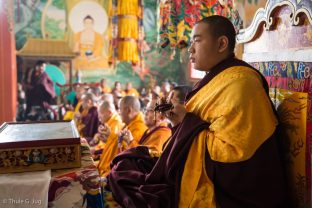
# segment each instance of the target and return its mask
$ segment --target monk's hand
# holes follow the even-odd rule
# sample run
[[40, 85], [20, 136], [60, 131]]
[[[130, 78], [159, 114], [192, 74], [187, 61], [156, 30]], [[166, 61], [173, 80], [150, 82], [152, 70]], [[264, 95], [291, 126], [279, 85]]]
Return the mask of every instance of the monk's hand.
[[100, 125], [98, 129], [99, 138], [104, 142], [107, 142], [108, 137], [110, 136], [111, 131], [110, 127], [106, 124], [102, 125]]
[[173, 125], [174, 126], [179, 125], [177, 124], [181, 123], [185, 116], [187, 112], [185, 106], [180, 104], [176, 104], [178, 105], [174, 105], [174, 106], [170, 111], [166, 111], [165, 114], [166, 117], [170, 120]]
[[121, 131], [119, 135], [119, 140], [124, 141], [128, 144], [130, 144], [130, 143], [133, 139], [133, 137], [131, 131], [127, 129], [125, 129]]
[[78, 112], [74, 114], [74, 118], [75, 120], [79, 120], [81, 117], [81, 113]]
[[93, 138], [89, 143], [89, 144], [91, 147], [96, 146], [99, 142], [100, 140], [98, 132], [97, 134], [95, 134]]

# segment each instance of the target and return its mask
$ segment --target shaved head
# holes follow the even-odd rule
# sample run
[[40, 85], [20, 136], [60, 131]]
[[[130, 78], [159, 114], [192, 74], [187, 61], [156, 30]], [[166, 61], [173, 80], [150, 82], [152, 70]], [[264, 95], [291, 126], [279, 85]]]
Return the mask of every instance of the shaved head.
[[141, 108], [140, 101], [139, 103], [139, 99], [133, 96], [127, 96], [123, 97], [120, 101], [120, 105], [124, 105], [125, 107], [129, 107], [133, 109], [134, 111], [139, 112]]
[[81, 104], [83, 108], [83, 109], [87, 109], [93, 106], [94, 106], [94, 105], [96, 102], [96, 96], [92, 93], [86, 93], [82, 95], [81, 100]]
[[116, 111], [115, 104], [114, 106], [113, 102], [108, 101], [104, 101], [100, 104], [99, 109], [102, 110], [111, 110], [109, 111], [114, 112]]
[[216, 38], [220, 37], [221, 36], [226, 36], [229, 42], [228, 45], [229, 51], [232, 52], [234, 51], [236, 40], [236, 32], [233, 23], [227, 18], [222, 16], [216, 15], [211, 15], [213, 16], [206, 17], [196, 23], [196, 24], [200, 24], [202, 23], [207, 24], [209, 28], [207, 31], [208, 31]]
[[104, 101], [112, 102], [113, 104], [114, 100], [113, 95], [111, 94], [106, 93], [101, 96], [101, 100]]
[[96, 97], [93, 93], [87, 92], [89, 93], [86, 93], [82, 95], [82, 99], [91, 100], [92, 102], [96, 102]]
[[115, 106], [113, 103], [114, 102], [105, 101], [101, 103], [98, 110], [99, 121], [103, 124], [109, 121], [109, 120], [116, 111]]
[[120, 108], [120, 114], [123, 122], [127, 125], [140, 113], [140, 108], [141, 108], [140, 104], [139, 99], [133, 96], [126, 96], [121, 99], [119, 104]]

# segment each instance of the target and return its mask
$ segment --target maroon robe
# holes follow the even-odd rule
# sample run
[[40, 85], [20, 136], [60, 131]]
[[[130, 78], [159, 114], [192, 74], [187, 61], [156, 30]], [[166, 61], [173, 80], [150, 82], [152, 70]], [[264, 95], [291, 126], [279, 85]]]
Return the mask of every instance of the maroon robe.
[[83, 132], [83, 136], [86, 137], [87, 141], [89, 142], [93, 139], [94, 135], [98, 132], [98, 128], [100, 123], [98, 118], [98, 114], [97, 107], [96, 108], [95, 106], [90, 108], [87, 115], [81, 118], [82, 123], [85, 125], [85, 126], [82, 131]]
[[[208, 128], [209, 124], [202, 120], [192, 113], [187, 113], [183, 120], [174, 133], [171, 139], [168, 143], [161, 156], [156, 163], [154, 159], [149, 157], [147, 149], [143, 147], [138, 147], [120, 154], [111, 163], [111, 172], [108, 176], [108, 185], [113, 194], [114, 199], [123, 207], [148, 207], [153, 208], [160, 207], [165, 208], [178, 207], [181, 180], [186, 159], [191, 146], [194, 140], [201, 131]], [[267, 141], [262, 144], [253, 156], [247, 161], [232, 163], [223, 163], [214, 161], [210, 159], [209, 153], [206, 149], [206, 168], [207, 174], [213, 183], [215, 188], [216, 198], [217, 203], [223, 208], [240, 208], [244, 207], [275, 208], [285, 208], [285, 178], [278, 147], [278, 143], [274, 133]], [[217, 75], [224, 70], [232, 66], [247, 66], [253, 68], [249, 64], [231, 57], [215, 66], [203, 79], [194, 86], [193, 90], [187, 97], [188, 100]], [[262, 76], [263, 82], [263, 86], [268, 93], [268, 84]]]
[[51, 104], [53, 97], [54, 99], [56, 95], [55, 93], [53, 81], [50, 78], [47, 73], [44, 72], [38, 77], [33, 76], [31, 83], [32, 87], [33, 87], [30, 92], [30, 100], [31, 106], [39, 106], [43, 107], [43, 103], [45, 102], [49, 104]]

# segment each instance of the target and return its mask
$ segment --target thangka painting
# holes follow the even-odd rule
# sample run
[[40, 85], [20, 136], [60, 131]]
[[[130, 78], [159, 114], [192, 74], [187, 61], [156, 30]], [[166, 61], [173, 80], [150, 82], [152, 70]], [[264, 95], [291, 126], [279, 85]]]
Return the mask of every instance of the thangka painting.
[[108, 40], [103, 37], [105, 37], [105, 33], [108, 27], [108, 17], [106, 12], [103, 7], [99, 4], [93, 1], [81, 1], [74, 6], [69, 12], [69, 24], [71, 29], [74, 33], [74, 52], [76, 52], [78, 56], [74, 61], [74, 68], [78, 70], [91, 69], [108, 69], [108, 60], [107, 53], [105, 50], [105, 44], [108, 45]]

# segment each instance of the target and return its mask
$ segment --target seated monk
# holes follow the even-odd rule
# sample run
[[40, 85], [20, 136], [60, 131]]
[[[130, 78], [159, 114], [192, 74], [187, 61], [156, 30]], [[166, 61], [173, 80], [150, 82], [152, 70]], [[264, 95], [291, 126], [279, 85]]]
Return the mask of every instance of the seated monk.
[[137, 97], [139, 97], [140, 94], [139, 93], [134, 87], [133, 89], [133, 86], [131, 82], [128, 82], [126, 85], [126, 87], [124, 91], [125, 95], [131, 95]]
[[100, 86], [103, 94], [110, 93], [111, 93], [112, 89], [108, 86], [107, 85], [107, 80], [105, 79], [101, 79], [100, 82]]
[[108, 186], [112, 193], [115, 200], [123, 207], [160, 207], [165, 208], [176, 207], [243, 208], [247, 207], [270, 208], [281, 208], [288, 207], [285, 203], [286, 189], [285, 175], [279, 150], [279, 141], [276, 133], [278, 123], [277, 114], [269, 97], [268, 85], [265, 79], [259, 72], [243, 61], [236, 59], [234, 55], [235, 41], [235, 29], [231, 22], [225, 17], [214, 15], [205, 18], [196, 23], [193, 28], [190, 49], [189, 47], [190, 59], [194, 68], [208, 73], [193, 88], [186, 98], [186, 110], [179, 113], [184, 114], [182, 122], [178, 125], [172, 137], [154, 166], [150, 165], [151, 160], [145, 147], [138, 146], [134, 152], [131, 148], [128, 153], [134, 153], [141, 161], [135, 165], [135, 174], [131, 171], [124, 171], [120, 163], [122, 161], [121, 154], [112, 161], [112, 170], [108, 177]]
[[98, 159], [99, 154], [100, 156], [105, 148], [105, 151], [104, 156], [105, 154], [109, 154], [112, 152], [116, 152], [117, 150], [117, 140], [118, 134], [122, 128], [123, 124], [120, 117], [116, 111], [115, 107], [113, 103], [114, 102], [105, 101], [104, 102], [100, 104], [98, 111], [98, 115], [100, 123], [101, 123], [98, 129], [98, 133], [96, 134], [91, 142], [94, 147], [92, 148], [94, 157], [94, 159]]
[[76, 93], [75, 100], [77, 100], [76, 106], [73, 106], [74, 108], [68, 110], [65, 114], [63, 118], [63, 120], [68, 121], [72, 120], [74, 119], [74, 115], [80, 112], [81, 106], [81, 97], [85, 92], [85, 88], [82, 86], [78, 86], [76, 90]]
[[95, 105], [96, 99], [93, 93], [86, 93], [82, 95], [81, 100], [82, 112], [80, 113], [76, 113], [75, 116], [77, 128], [81, 137], [85, 137], [88, 142], [89, 143], [93, 138], [96, 133], [97, 133], [99, 125], [99, 121], [98, 117], [97, 108]]
[[146, 108], [145, 117], [144, 116], [145, 124], [146, 124], [148, 128], [145, 132], [144, 134], [139, 141], [133, 139], [133, 137], [130, 131], [125, 129], [124, 133], [123, 140], [126, 141], [127, 145], [126, 149], [128, 149], [136, 147], [140, 145], [147, 146], [152, 154], [160, 156], [160, 155], [162, 151], [163, 144], [168, 140], [171, 135], [171, 130], [167, 127], [167, 123], [165, 121], [165, 117], [157, 111], [156, 114], [154, 110], [156, 106], [156, 100], [152, 100], [154, 101], [149, 102]]
[[[120, 113], [122, 120], [125, 124], [124, 128], [130, 131], [134, 141], [139, 142], [144, 133], [147, 129], [147, 126], [145, 125], [143, 116], [140, 110], [140, 103], [137, 97], [130, 96], [126, 96], [121, 99], [120, 103]], [[117, 135], [113, 135], [110, 141], [107, 140], [107, 144], [106, 144], [100, 159], [98, 166], [99, 172], [101, 176], [105, 176], [109, 173], [110, 169], [110, 164], [113, 159], [119, 152], [123, 151], [126, 147], [126, 143], [118, 144], [118, 140]], [[108, 135], [111, 131], [107, 127]], [[119, 146], [123, 144], [123, 147]]]
[[184, 112], [185, 110], [184, 100], [185, 100], [187, 93], [189, 93], [192, 89], [192, 88], [186, 85], [180, 85], [175, 87], [170, 91], [168, 96], [167, 101], [169, 103], [173, 106], [173, 109], [169, 111], [162, 112], [165, 116], [170, 122], [173, 130], [181, 123], [184, 117], [184, 114], [179, 112]]

